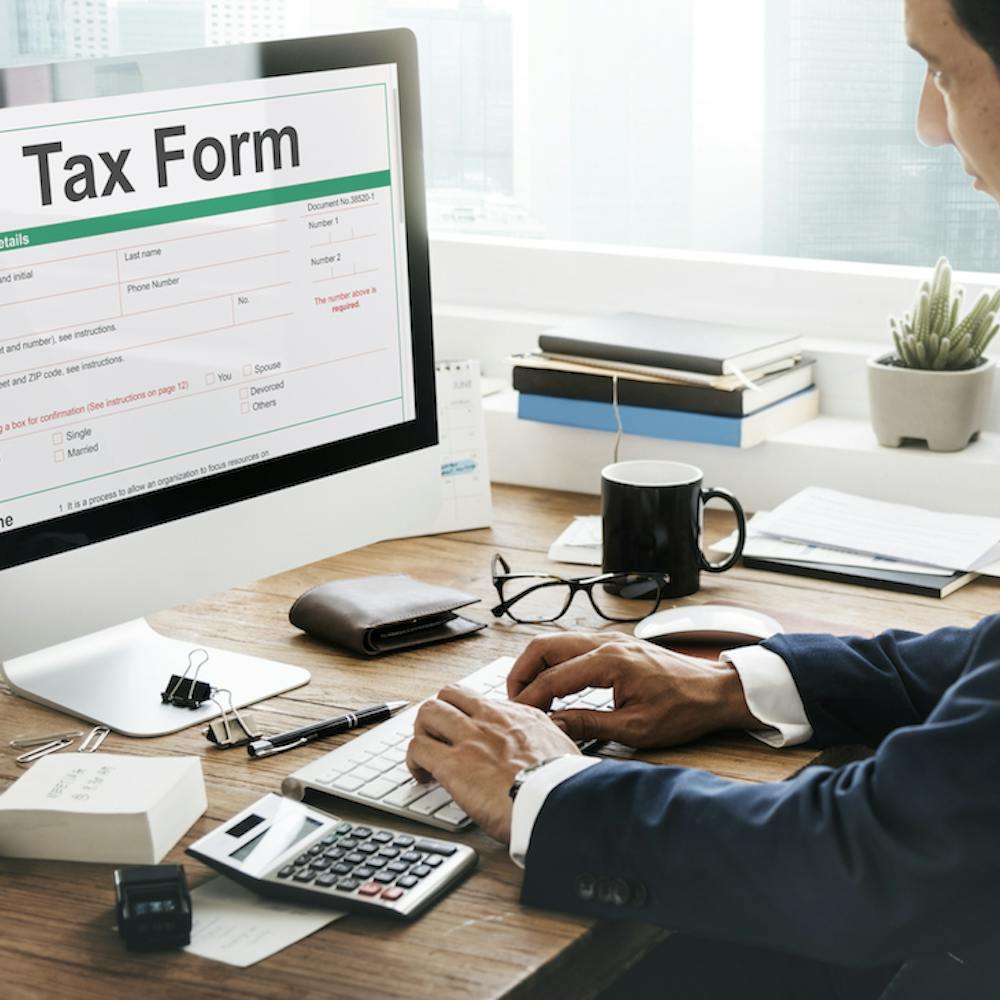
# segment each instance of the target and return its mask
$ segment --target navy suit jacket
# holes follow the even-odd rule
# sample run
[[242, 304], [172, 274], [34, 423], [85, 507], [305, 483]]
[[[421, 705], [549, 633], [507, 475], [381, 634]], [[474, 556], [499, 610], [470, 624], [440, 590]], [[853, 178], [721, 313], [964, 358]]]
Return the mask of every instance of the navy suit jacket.
[[787, 782], [746, 785], [687, 768], [605, 761], [568, 779], [550, 793], [534, 825], [526, 862], [523, 901], [595, 917], [649, 921], [672, 929], [845, 964], [876, 965], [923, 959], [930, 976], [995, 965], [1000, 938], [1000, 614], [969, 629], [947, 628], [924, 636], [892, 630], [872, 639], [808, 635], [777, 636], [763, 644], [787, 662], [814, 730], [812, 746], [863, 743], [877, 749], [873, 757], [840, 768], [810, 767]]

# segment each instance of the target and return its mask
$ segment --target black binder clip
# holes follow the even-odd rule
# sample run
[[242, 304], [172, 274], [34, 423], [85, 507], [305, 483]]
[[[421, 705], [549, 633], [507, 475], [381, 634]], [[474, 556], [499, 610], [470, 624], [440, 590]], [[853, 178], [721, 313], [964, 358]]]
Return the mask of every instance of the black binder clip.
[[[192, 709], [197, 708], [212, 697], [212, 686], [207, 682], [198, 680], [198, 674], [210, 657], [206, 650], [199, 648], [189, 652], [188, 666], [182, 675], [172, 674], [166, 688], [161, 694], [161, 701], [165, 704]], [[204, 657], [195, 665], [195, 657], [200, 653]]]
[[[223, 749], [242, 746], [263, 736], [250, 713], [241, 714], [234, 705], [231, 692], [225, 689], [219, 689], [213, 692], [212, 700], [218, 707], [221, 714], [219, 719], [212, 721], [204, 731], [204, 735], [210, 742]], [[223, 694], [227, 697], [228, 710], [224, 705], [220, 698]]]

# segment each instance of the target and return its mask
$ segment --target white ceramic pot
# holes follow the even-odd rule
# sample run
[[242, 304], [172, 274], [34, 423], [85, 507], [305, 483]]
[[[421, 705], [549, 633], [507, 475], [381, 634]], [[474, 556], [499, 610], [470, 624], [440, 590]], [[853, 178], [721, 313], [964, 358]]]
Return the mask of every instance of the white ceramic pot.
[[995, 362], [987, 357], [973, 369], [954, 371], [935, 371], [898, 367], [886, 363], [891, 355], [870, 358], [867, 365], [871, 421], [879, 444], [889, 447], [899, 447], [905, 439], [924, 440], [931, 451], [960, 451], [977, 438], [987, 415], [994, 378]]

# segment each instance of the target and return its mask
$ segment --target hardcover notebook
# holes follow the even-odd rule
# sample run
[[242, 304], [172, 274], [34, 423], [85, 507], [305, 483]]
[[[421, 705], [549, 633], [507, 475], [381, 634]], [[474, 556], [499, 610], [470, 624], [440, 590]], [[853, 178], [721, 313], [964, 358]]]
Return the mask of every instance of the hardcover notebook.
[[610, 316], [584, 320], [539, 336], [539, 348], [546, 353], [576, 355], [604, 360], [722, 375], [760, 366], [798, 354], [801, 346], [800, 338], [751, 329], [636, 313], [621, 313]]

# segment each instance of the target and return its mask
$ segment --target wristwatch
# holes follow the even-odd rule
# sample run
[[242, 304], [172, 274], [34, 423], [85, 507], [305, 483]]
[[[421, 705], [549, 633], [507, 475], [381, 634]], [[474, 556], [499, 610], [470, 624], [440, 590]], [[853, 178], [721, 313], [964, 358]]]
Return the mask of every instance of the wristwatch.
[[509, 789], [509, 796], [511, 800], [515, 800], [522, 786], [529, 775], [556, 760], [561, 759], [562, 755], [555, 755], [544, 759], [536, 763], [522, 769], [517, 773]]

